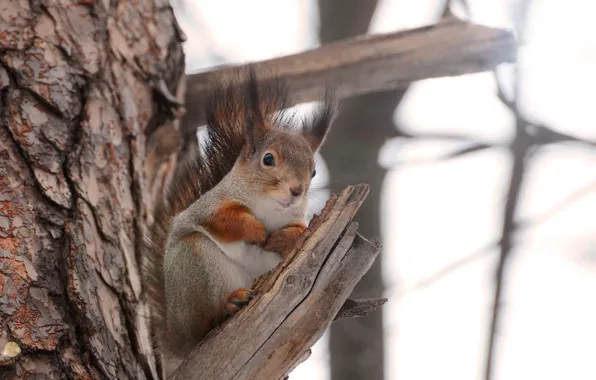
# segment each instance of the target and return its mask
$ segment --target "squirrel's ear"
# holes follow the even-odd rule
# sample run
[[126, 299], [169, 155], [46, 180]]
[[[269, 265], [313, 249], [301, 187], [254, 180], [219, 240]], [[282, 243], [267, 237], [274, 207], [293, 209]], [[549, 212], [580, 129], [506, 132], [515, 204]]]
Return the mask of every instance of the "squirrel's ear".
[[245, 102], [244, 106], [245, 110], [247, 142], [249, 148], [251, 152], [255, 151], [258, 144], [270, 129], [270, 127], [266, 122], [263, 113], [262, 106], [260, 101], [259, 90], [255, 71], [253, 66], [249, 66], [248, 73], [248, 77], [245, 94]]
[[336, 101], [333, 97], [332, 93], [328, 90], [325, 95], [325, 99], [321, 108], [317, 112], [312, 119], [303, 129], [303, 135], [310, 145], [314, 153], [321, 147], [330, 128], [336, 116], [338, 110], [338, 106]]

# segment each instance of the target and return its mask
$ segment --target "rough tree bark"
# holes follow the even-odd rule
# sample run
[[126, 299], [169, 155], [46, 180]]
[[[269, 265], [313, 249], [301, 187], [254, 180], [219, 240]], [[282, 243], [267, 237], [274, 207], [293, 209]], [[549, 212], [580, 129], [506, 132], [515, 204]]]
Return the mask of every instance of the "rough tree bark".
[[165, 86], [175, 94], [184, 78], [183, 39], [167, 0], [139, 1], [87, 1], [59, 0], [51, 1], [3, 0], [0, 11], [0, 352], [9, 343], [17, 357], [0, 356], [0, 378], [86, 378], [90, 379], [153, 378], [151, 360], [144, 353], [147, 338], [146, 318], [136, 316], [140, 294], [138, 245], [140, 224], [146, 214], [148, 192], [143, 172], [147, 131], [167, 122], [172, 118], [172, 110], [159, 90]]

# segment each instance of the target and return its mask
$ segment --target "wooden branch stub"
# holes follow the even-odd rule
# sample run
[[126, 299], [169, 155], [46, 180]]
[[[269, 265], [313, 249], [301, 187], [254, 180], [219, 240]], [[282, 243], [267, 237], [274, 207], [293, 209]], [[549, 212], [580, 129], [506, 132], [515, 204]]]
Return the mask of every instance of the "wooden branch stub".
[[[292, 88], [292, 105], [321, 99], [327, 87], [335, 88], [338, 99], [368, 93], [394, 89], [418, 80], [488, 71], [503, 63], [516, 61], [517, 45], [512, 32], [464, 22], [453, 18], [447, 18], [434, 25], [395, 33], [362, 36], [324, 45], [316, 49], [254, 63], [260, 77], [274, 75], [285, 79]], [[187, 79], [186, 105], [187, 111], [183, 124], [185, 128], [194, 128], [204, 123], [204, 105], [213, 84], [227, 77], [236, 78], [247, 70], [245, 64], [189, 75]]]
[[371, 266], [382, 247], [378, 241], [371, 242], [356, 233], [357, 223], [350, 222], [370, 190], [367, 185], [349, 186], [338, 196], [333, 196], [319, 215], [313, 219], [291, 257], [268, 275], [257, 280], [254, 287], [257, 296], [250, 304], [229, 321], [213, 331], [206, 338], [174, 372], [172, 379], [247, 379], [282, 379], [306, 357], [308, 351], [323, 334], [337, 315], [356, 284]]
[[309, 348], [302, 356], [298, 358], [298, 359], [292, 366], [284, 377], [283, 380], [288, 380], [289, 378], [289, 373], [291, 373], [297, 366], [305, 361], [311, 356], [312, 352], [311, 348], [310, 350]]
[[359, 300], [347, 299], [346, 301], [339, 311], [334, 320], [349, 318], [359, 317], [363, 317], [367, 316], [370, 312], [375, 310], [387, 302], [387, 298], [379, 298], [377, 299], [357, 299]]

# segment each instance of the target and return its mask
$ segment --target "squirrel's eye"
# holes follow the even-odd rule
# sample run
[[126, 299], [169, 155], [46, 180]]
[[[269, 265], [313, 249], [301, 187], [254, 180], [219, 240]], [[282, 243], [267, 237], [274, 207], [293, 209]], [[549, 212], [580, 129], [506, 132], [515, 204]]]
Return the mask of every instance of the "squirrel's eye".
[[266, 153], [263, 158], [263, 164], [266, 166], [275, 166], [275, 161], [273, 155], [270, 153]]
[[311, 177], [312, 178], [314, 178], [316, 174], [316, 170], [313, 170]]

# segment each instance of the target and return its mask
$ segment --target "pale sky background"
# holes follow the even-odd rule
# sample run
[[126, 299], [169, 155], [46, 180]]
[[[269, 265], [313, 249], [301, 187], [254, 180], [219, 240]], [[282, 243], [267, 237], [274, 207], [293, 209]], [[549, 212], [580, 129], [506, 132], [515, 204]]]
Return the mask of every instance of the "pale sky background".
[[[496, 148], [445, 162], [429, 162], [457, 145], [434, 140], [409, 143], [389, 140], [378, 161], [393, 166], [384, 187], [384, 275], [389, 301], [384, 307], [387, 379], [413, 380], [436, 379], [476, 380], [482, 378], [493, 287], [493, 273], [497, 250], [490, 245], [500, 237], [502, 212], [511, 161], [505, 149]], [[536, 379], [596, 379], [596, 150], [568, 143], [545, 148], [531, 166], [517, 217], [523, 219], [538, 217], [575, 192], [591, 184], [593, 189], [540, 223], [519, 233], [507, 280], [504, 324], [500, 337], [497, 380]], [[557, 130], [596, 141], [596, 2], [588, 0], [534, 0], [525, 47], [519, 55], [524, 76], [521, 106], [530, 119], [546, 123]], [[185, 45], [188, 73], [219, 63], [204, 55], [206, 42], [227, 62], [245, 62], [298, 52], [318, 45], [312, 20], [318, 13], [314, 0], [235, 0], [189, 1], [189, 8], [176, 14], [189, 39]], [[485, 141], [507, 143], [513, 134], [513, 118], [496, 98], [494, 82], [490, 73], [416, 82], [395, 115], [405, 130], [416, 133], [433, 132], [463, 133]], [[371, 33], [386, 32], [420, 26], [432, 21], [435, 0], [383, 0], [374, 17]], [[508, 1], [471, 0], [473, 21], [492, 26], [509, 27]], [[328, 355], [325, 337], [315, 346], [313, 356], [292, 373], [291, 380], [327, 380]], [[419, 283], [451, 263], [474, 254], [480, 258], [424, 288], [412, 290]], [[408, 164], [424, 158], [427, 163]]]

